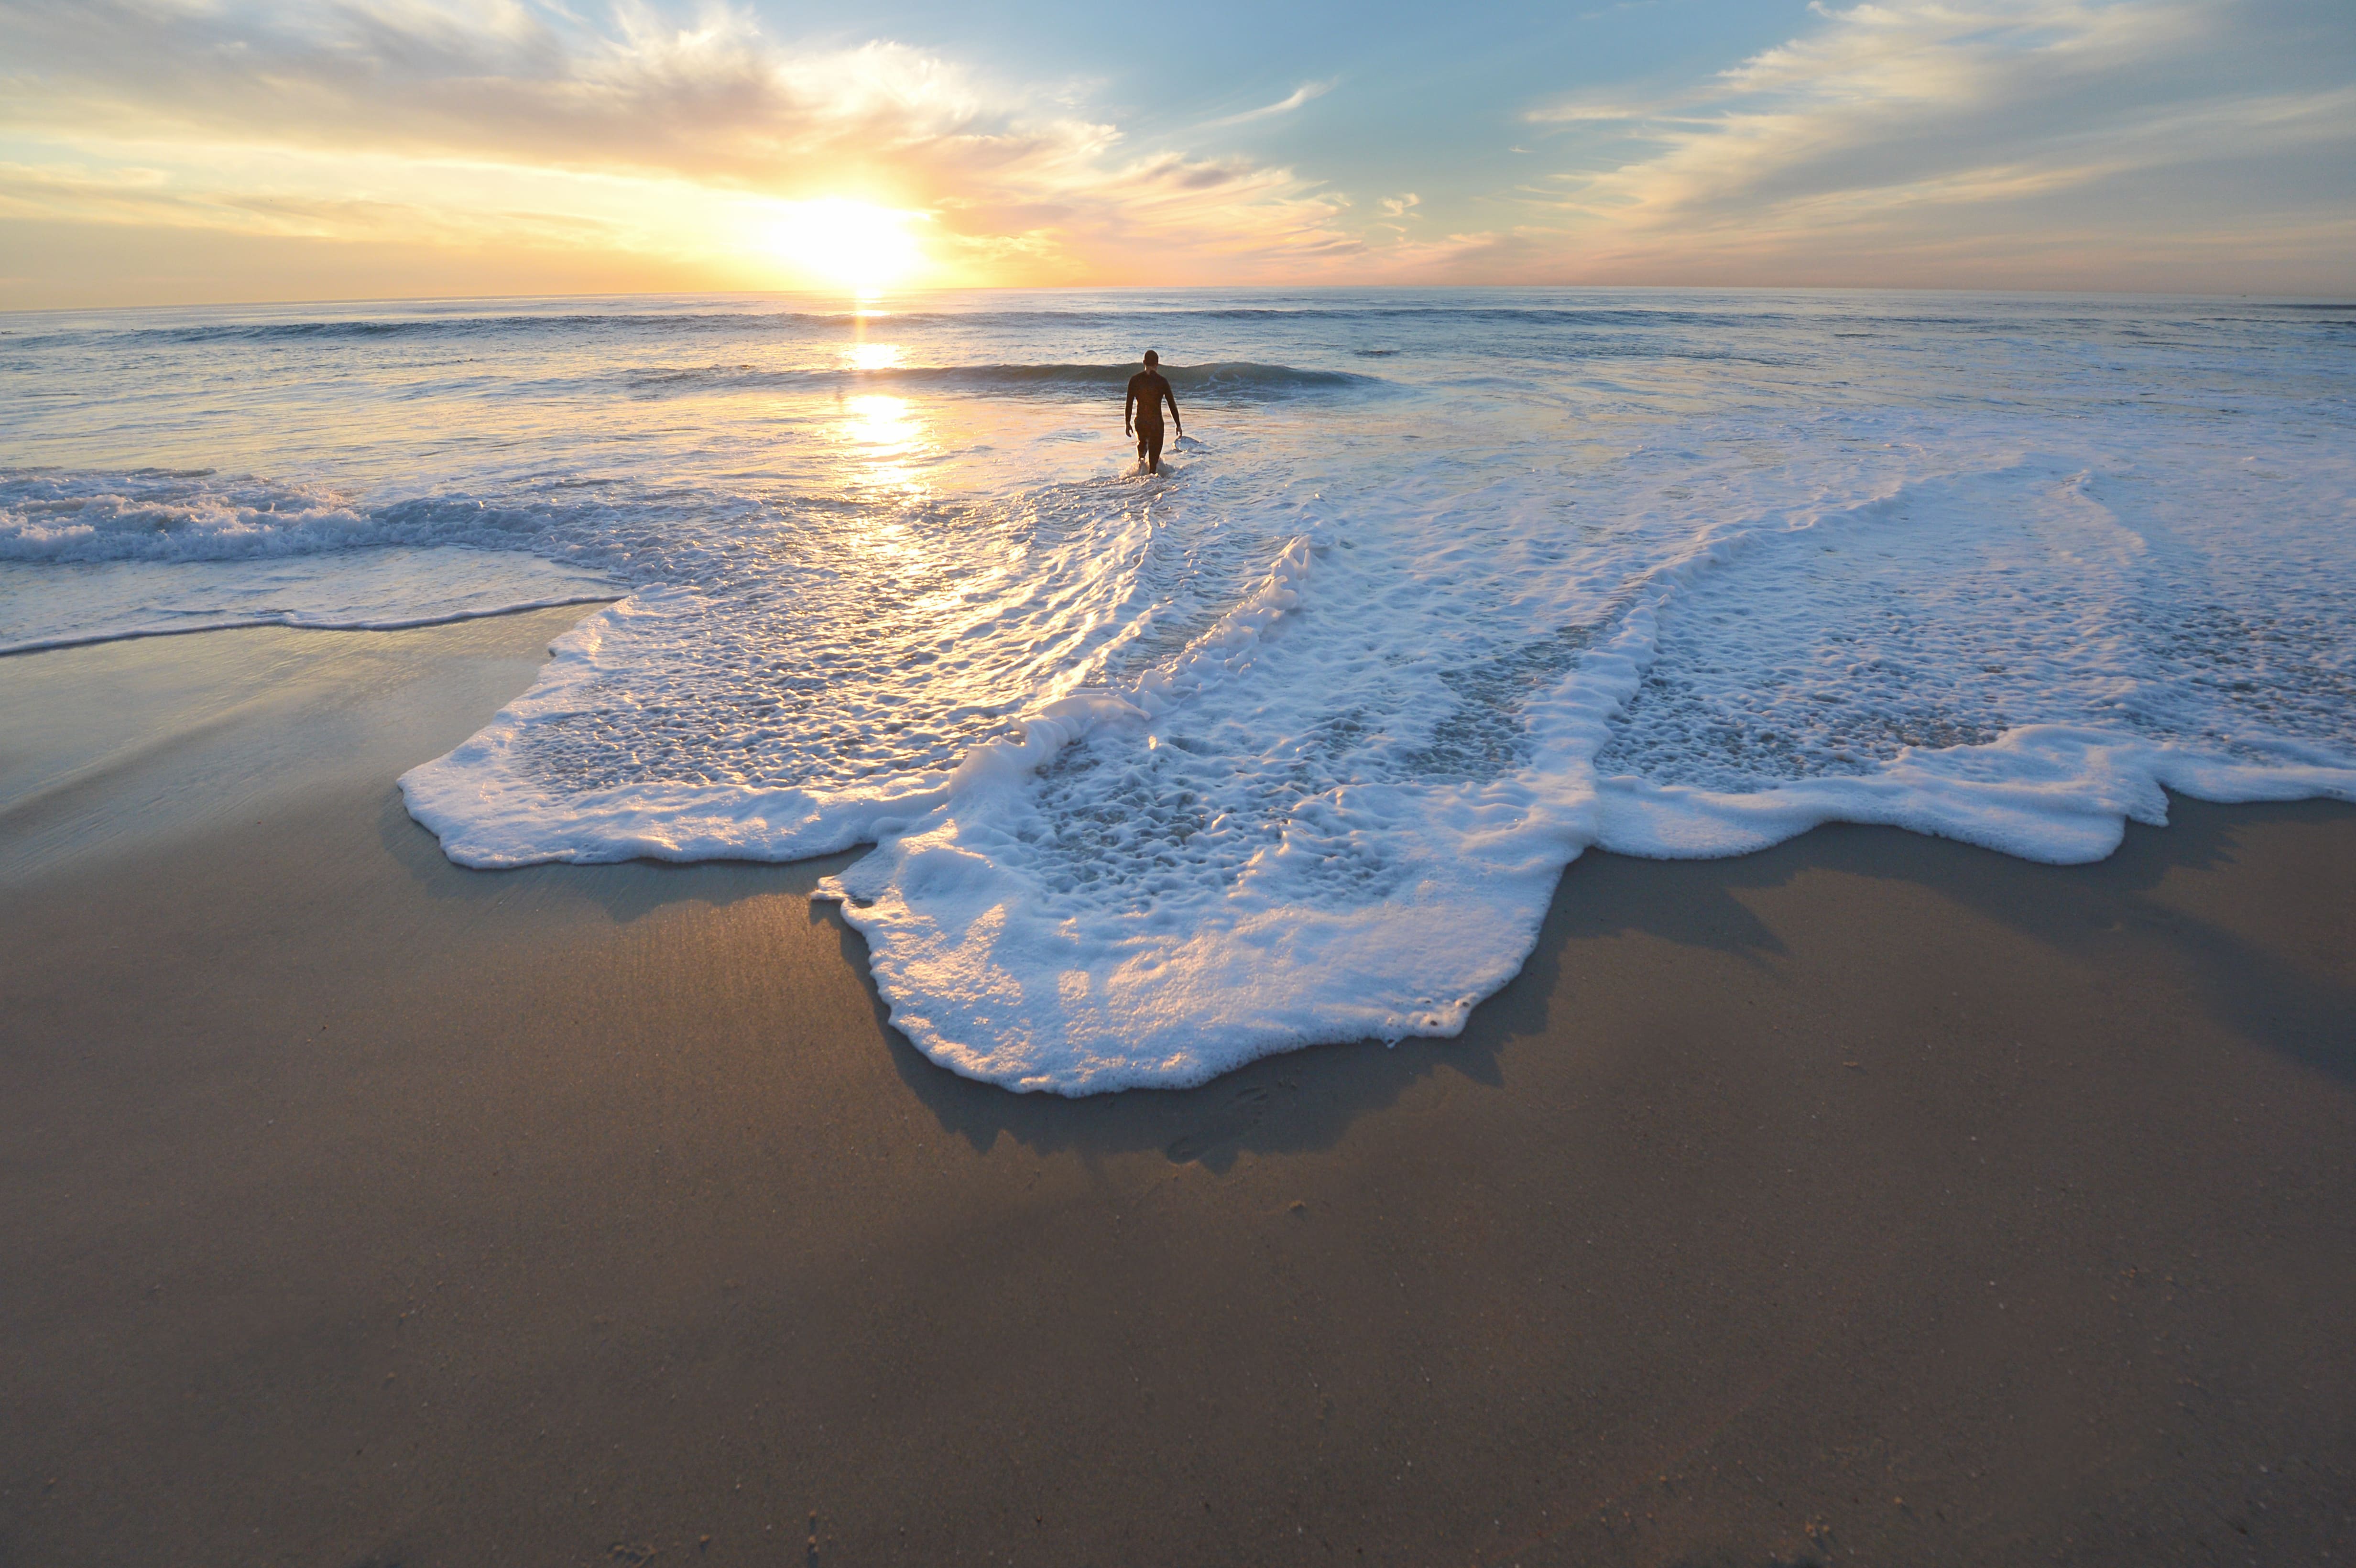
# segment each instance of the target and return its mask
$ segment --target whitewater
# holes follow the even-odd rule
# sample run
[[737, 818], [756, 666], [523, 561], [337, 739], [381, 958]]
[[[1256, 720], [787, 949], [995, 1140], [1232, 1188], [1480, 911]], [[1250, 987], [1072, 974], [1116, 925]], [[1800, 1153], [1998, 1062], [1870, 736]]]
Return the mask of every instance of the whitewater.
[[[801, 859], [868, 847], [820, 890], [863, 934], [893, 1022], [936, 1061], [1007, 1088], [1070, 1093], [1195, 1083], [1257, 1057], [1312, 1043], [1450, 1035], [1524, 963], [1565, 867], [1589, 847], [1656, 859], [1740, 855], [1831, 821], [1887, 824], [2051, 863], [2098, 860], [2178, 792], [2218, 801], [2356, 795], [2356, 306], [2322, 302], [1811, 292], [1331, 290], [948, 294], [879, 301], [676, 296], [5, 315], [0, 332], [0, 653], [235, 624], [390, 628], [560, 603], [589, 605], [530, 689], [463, 744], [399, 780], [410, 812], [459, 864]], [[1138, 475], [1119, 422], [1122, 385], [1146, 347], [1160, 350], [1186, 421], [1159, 477]]]

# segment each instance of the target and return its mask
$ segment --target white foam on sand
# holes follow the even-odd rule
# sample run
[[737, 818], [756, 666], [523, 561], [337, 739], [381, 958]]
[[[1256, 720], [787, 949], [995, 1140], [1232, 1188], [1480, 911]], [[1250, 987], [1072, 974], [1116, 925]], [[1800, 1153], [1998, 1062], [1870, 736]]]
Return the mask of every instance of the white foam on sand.
[[[557, 791], [530, 767], [538, 736], [576, 726], [646, 668], [712, 642], [709, 603], [647, 594], [574, 633], [541, 686], [467, 746], [403, 780], [413, 810], [462, 861], [804, 856], [873, 840], [878, 847], [827, 887], [862, 933], [894, 1023], [937, 1061], [1009, 1087], [1071, 1093], [1196, 1083], [1259, 1055], [1312, 1041], [1449, 1034], [1520, 967], [1564, 865], [1588, 846], [1666, 858], [1744, 853], [1831, 820], [1895, 824], [2051, 862], [2106, 855], [2128, 819], [2160, 820], [2166, 786], [2220, 799], [2356, 795], [2345, 603], [2287, 618], [2268, 603], [2265, 569], [2231, 571], [2172, 535], [2167, 486], [2091, 471], [2076, 454], [1987, 450], [1960, 468], [1893, 445], [1766, 470], [1694, 451], [1679, 463], [1683, 503], [1648, 511], [1644, 462], [1586, 491], [1581, 506], [1622, 485], [1614, 525], [1584, 551], [1566, 543], [1552, 478], [1485, 483], [1478, 496], [1405, 473], [1307, 509], [1311, 524], [1225, 612], [1172, 654], [1107, 681], [1125, 640], [1087, 645], [1077, 626], [1136, 628], [1144, 564], [1182, 517], [1089, 544], [1055, 571], [1021, 565], [945, 645], [980, 655], [1008, 627], [1063, 628], [1072, 645], [1000, 690], [993, 731], [925, 767], [817, 788], [750, 788], [737, 779]], [[2329, 532], [2343, 502], [2323, 499], [2301, 526]]]
[[[1519, 969], [1564, 865], [1590, 844], [1644, 857], [1709, 857], [1753, 851], [1826, 821], [1884, 823], [2056, 863], [2097, 859], [2116, 847], [2125, 820], [2163, 821], [2166, 786], [2220, 800], [2356, 795], [2344, 705], [2323, 733], [2227, 736], [2149, 640], [2137, 571], [2152, 547], [2090, 497], [2086, 475], [2032, 461], [1899, 487], [1864, 504], [1701, 531], [1686, 549], [1601, 604], [1560, 603], [1523, 643], [1441, 677], [1423, 713], [1394, 699], [1382, 714], [1392, 765], [1320, 746], [1320, 722], [1359, 710], [1356, 687], [1397, 648], [1445, 645], [1428, 625], [1343, 581], [1259, 655], [1258, 680], [1206, 696], [1193, 711], [1099, 735], [1040, 784], [944, 804], [835, 880], [900, 1027], [937, 1061], [1009, 1086], [1064, 1092], [1193, 1083], [1300, 1041], [1455, 1034], [1474, 1005]], [[2230, 688], [2246, 642], [2187, 650], [2171, 629], [2166, 640]], [[2273, 652], [2330, 664], [2280, 673], [2346, 684], [2345, 644]], [[1207, 766], [1185, 740], [1234, 726], [1262, 738], [1260, 746], [1219, 745]], [[2075, 720], [2008, 723], [2006, 708]]]

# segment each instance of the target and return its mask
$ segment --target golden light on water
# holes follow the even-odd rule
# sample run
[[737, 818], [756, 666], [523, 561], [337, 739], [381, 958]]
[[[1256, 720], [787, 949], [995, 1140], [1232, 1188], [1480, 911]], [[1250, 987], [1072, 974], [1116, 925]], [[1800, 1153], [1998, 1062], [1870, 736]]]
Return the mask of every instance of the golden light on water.
[[851, 474], [863, 486], [918, 493], [926, 488], [918, 468], [929, 451], [929, 431], [908, 399], [883, 394], [870, 394], [847, 398], [842, 404], [846, 416], [839, 435], [853, 450], [847, 454]]
[[845, 400], [852, 417], [847, 433], [878, 455], [897, 454], [912, 447], [921, 433], [921, 425], [913, 416], [908, 399], [878, 394], [857, 396]]
[[873, 371], [892, 368], [903, 363], [903, 350], [897, 344], [855, 342], [845, 350], [845, 368], [856, 371]]

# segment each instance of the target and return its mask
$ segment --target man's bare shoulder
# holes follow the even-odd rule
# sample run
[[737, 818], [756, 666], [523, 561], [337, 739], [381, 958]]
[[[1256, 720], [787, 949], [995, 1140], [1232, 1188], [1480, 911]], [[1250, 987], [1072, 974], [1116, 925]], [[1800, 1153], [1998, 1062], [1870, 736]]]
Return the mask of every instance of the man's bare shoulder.
[[1132, 394], [1142, 396], [1157, 391], [1167, 385], [1162, 377], [1152, 371], [1141, 371], [1130, 378], [1128, 388]]

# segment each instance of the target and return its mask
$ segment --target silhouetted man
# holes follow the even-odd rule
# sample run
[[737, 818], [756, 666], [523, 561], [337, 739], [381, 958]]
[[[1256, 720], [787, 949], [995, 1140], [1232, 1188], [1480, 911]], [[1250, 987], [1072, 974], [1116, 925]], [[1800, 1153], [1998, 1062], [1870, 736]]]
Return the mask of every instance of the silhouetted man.
[[1163, 440], [1161, 406], [1166, 400], [1178, 435], [1183, 437], [1183, 421], [1169, 382], [1158, 372], [1159, 355], [1150, 348], [1143, 356], [1143, 369], [1129, 380], [1124, 411], [1124, 433], [1135, 433], [1139, 456], [1151, 473], [1157, 474]]

